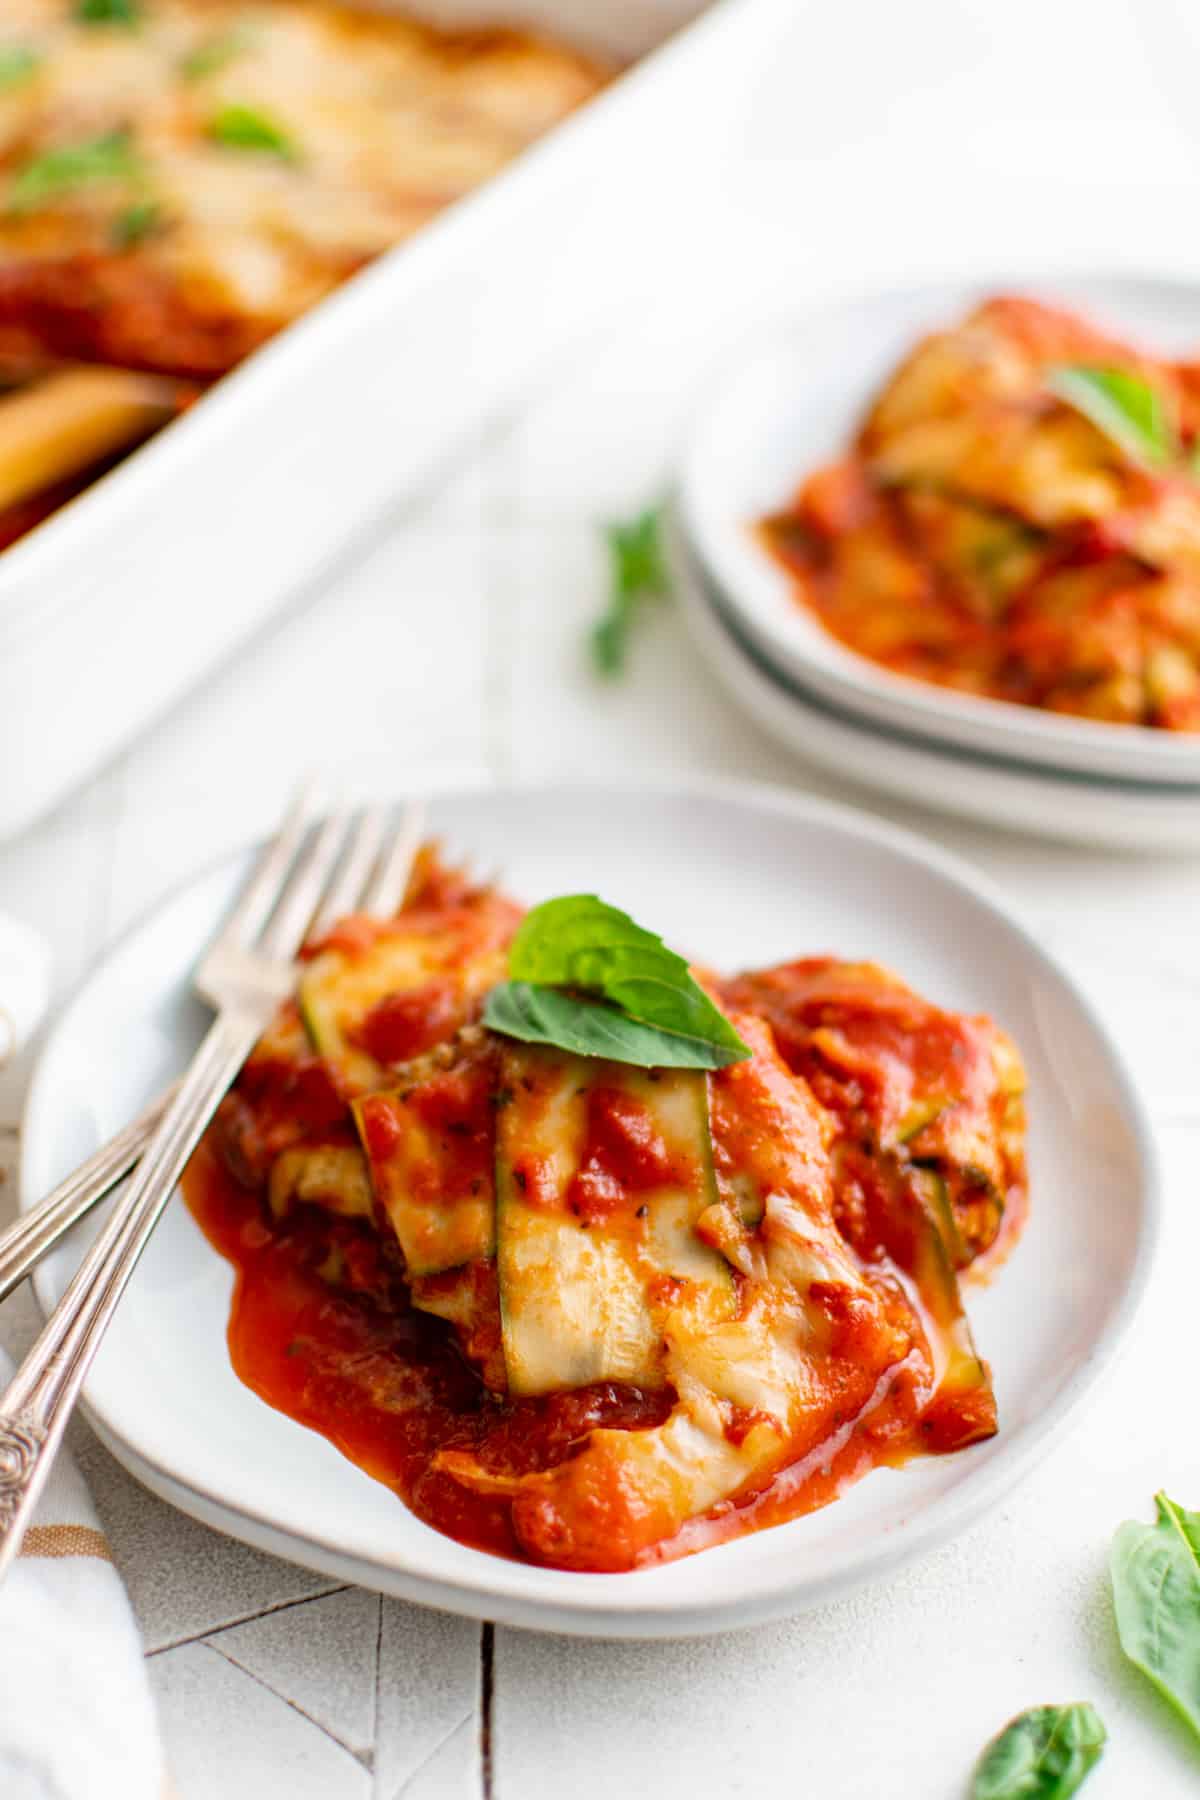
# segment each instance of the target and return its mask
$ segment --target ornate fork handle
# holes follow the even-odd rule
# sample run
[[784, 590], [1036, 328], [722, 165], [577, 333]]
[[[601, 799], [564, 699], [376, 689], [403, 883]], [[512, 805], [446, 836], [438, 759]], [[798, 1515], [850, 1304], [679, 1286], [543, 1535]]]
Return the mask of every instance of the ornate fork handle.
[[4, 1299], [117, 1182], [131, 1171], [177, 1088], [174, 1084], [135, 1119], [101, 1147], [39, 1203], [0, 1234], [0, 1302]]
[[153, 1229], [218, 1102], [231, 1083], [263, 1027], [258, 1012], [237, 1010], [219, 1014], [148, 1144], [137, 1171], [0, 1402], [0, 1580], [15, 1555], [59, 1445], [69, 1414], [106, 1328]]
[[0, 1531], [6, 1531], [15, 1518], [24, 1488], [46, 1436], [45, 1429], [32, 1412], [25, 1412], [0, 1425]]

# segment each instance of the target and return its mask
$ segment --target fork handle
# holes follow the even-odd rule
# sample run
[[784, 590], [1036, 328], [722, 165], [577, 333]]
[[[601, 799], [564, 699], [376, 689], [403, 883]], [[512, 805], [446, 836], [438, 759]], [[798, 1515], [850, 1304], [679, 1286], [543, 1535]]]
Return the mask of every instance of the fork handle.
[[140, 1256], [202, 1132], [261, 1032], [263, 1021], [257, 1012], [239, 1010], [218, 1015], [155, 1130], [125, 1194], [119, 1200], [0, 1402], [0, 1581], [14, 1558], [41, 1491], [87, 1371]]
[[0, 1302], [4, 1299], [89, 1211], [133, 1168], [178, 1086], [174, 1084], [156, 1098], [138, 1117], [97, 1150], [37, 1204], [0, 1234]]

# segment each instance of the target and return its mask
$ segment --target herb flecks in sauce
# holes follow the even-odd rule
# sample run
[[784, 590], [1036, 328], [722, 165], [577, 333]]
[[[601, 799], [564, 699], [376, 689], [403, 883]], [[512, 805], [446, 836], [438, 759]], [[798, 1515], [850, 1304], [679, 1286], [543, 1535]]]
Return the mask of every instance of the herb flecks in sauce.
[[16, 212], [29, 212], [68, 196], [82, 188], [105, 184], [135, 184], [144, 179], [144, 167], [129, 133], [114, 131], [72, 144], [64, 144], [31, 157], [17, 168], [9, 188], [9, 210]]
[[0, 93], [20, 87], [33, 78], [41, 67], [44, 60], [43, 54], [33, 47], [21, 45], [0, 46]]
[[220, 108], [208, 122], [208, 136], [223, 147], [242, 151], [272, 155], [288, 162], [299, 161], [299, 151], [293, 138], [281, 125], [260, 110], [240, 104], [231, 103]]

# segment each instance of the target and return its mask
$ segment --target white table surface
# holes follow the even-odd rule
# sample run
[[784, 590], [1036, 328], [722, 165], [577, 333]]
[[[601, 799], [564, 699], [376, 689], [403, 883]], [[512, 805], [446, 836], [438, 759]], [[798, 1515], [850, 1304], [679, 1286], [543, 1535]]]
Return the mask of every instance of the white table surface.
[[[738, 307], [875, 279], [1046, 266], [1200, 266], [1193, 225], [1200, 146], [1193, 120], [1197, 53], [1183, 6], [924, 0], [903, 8], [846, 0], [837, 9], [783, 8], [780, 57], [747, 107], [738, 161], [705, 171], [702, 214], [681, 212], [614, 277], [612, 319], [507, 420], [488, 429], [438, 492], [398, 513], [337, 575], [53, 816], [0, 851], [0, 908], [35, 923], [52, 941], [60, 999], [131, 920], [205, 858], [268, 824], [298, 765], [335, 743], [403, 786], [453, 778], [708, 772], [787, 782], [869, 805], [779, 751], [721, 697], [666, 608], [649, 620], [627, 680], [605, 687], [589, 673], [580, 646], [605, 589], [595, 522], [659, 492], [701, 372]], [[1200, 1753], [1115, 1649], [1105, 1570], [1106, 1543], [1120, 1519], [1147, 1515], [1157, 1486], [1200, 1506], [1200, 1436], [1195, 1422], [1192, 1275], [1200, 1255], [1200, 862], [1105, 857], [889, 809], [988, 871], [1029, 914], [1110, 1016], [1150, 1099], [1167, 1175], [1166, 1242], [1135, 1340], [1107, 1389], [1038, 1472], [985, 1524], [877, 1589], [773, 1628], [673, 1645], [576, 1642], [458, 1621], [338, 1585], [225, 1540], [142, 1492], [78, 1422], [72, 1434], [141, 1622], [175, 1783], [183, 1800], [365, 1800], [636, 1796], [687, 1800], [770, 1789], [846, 1799], [957, 1800], [981, 1743], [1015, 1711], [1041, 1701], [1091, 1698], [1107, 1720], [1112, 1742], [1088, 1800], [1172, 1800], [1200, 1787]], [[0, 1158], [13, 1163], [28, 1058], [0, 1076]], [[0, 1314], [0, 1336], [19, 1351], [33, 1332], [32, 1302], [18, 1294]]]

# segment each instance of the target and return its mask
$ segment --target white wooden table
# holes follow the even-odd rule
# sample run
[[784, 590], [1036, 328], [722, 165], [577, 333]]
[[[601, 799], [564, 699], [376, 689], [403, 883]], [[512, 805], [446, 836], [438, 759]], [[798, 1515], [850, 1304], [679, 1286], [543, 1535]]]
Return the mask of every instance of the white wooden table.
[[[117, 932], [204, 859], [268, 824], [318, 726], [400, 787], [453, 777], [716, 772], [838, 790], [777, 750], [723, 700], [665, 608], [649, 621], [627, 681], [603, 687], [587, 671], [581, 643], [605, 587], [595, 521], [657, 492], [718, 326], [755, 268], [759, 294], [1015, 263], [1180, 262], [1179, 221], [1192, 218], [1200, 151], [1177, 71], [1188, 29], [1172, 0], [1076, 9], [937, 0], [902, 9], [846, 3], [835, 20], [797, 3], [795, 56], [747, 115], [742, 164], [709, 174], [702, 228], [681, 218], [615, 278], [612, 321], [503, 425], [489, 429], [438, 493], [402, 511], [318, 593], [52, 817], [0, 852], [0, 908], [28, 918], [52, 939], [59, 995], [68, 994]], [[1200, 1755], [1116, 1653], [1106, 1586], [1105, 1545], [1121, 1518], [1146, 1514], [1158, 1485], [1200, 1506], [1192, 1273], [1200, 1261], [1200, 862], [1109, 858], [892, 811], [988, 870], [1083, 978], [1116, 1027], [1152, 1104], [1167, 1173], [1167, 1233], [1149, 1304], [1121, 1369], [1058, 1450], [996, 1516], [879, 1589], [773, 1628], [672, 1646], [571, 1642], [450, 1619], [332, 1583], [223, 1539], [142, 1492], [79, 1423], [73, 1438], [140, 1618], [176, 1786], [183, 1800], [368, 1800], [697, 1797], [785, 1790], [837, 1800], [956, 1800], [978, 1747], [1011, 1713], [1038, 1701], [1091, 1698], [1113, 1740], [1088, 1800], [1169, 1800], [1198, 1790]], [[27, 1060], [0, 1077], [0, 1149], [12, 1163]], [[19, 1352], [33, 1331], [32, 1303], [22, 1294], [0, 1313], [0, 1338]], [[911, 197], [936, 166], [942, 171], [928, 218]], [[1094, 35], [1087, 80], [1074, 61], [1079, 28]]]

